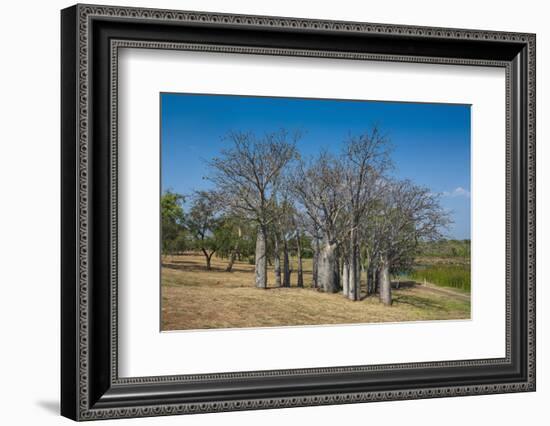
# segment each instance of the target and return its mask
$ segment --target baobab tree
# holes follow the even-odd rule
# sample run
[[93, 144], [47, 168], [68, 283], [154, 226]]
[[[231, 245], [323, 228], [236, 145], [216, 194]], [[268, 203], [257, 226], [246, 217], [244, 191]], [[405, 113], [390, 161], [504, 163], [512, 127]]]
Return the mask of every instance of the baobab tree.
[[342, 195], [345, 188], [345, 178], [344, 169], [340, 160], [325, 152], [320, 154], [318, 158], [308, 163], [301, 161], [292, 174], [290, 187], [295, 197], [305, 210], [308, 215], [322, 235], [322, 240], [318, 256], [317, 275], [318, 285], [326, 292], [335, 293], [339, 291], [336, 251], [339, 239], [342, 231], [341, 220], [345, 206], [345, 201]]
[[359, 237], [361, 220], [368, 222], [368, 216], [374, 205], [379, 194], [381, 186], [379, 182], [391, 165], [389, 154], [389, 142], [379, 131], [375, 126], [371, 131], [355, 136], [350, 136], [344, 144], [342, 155], [342, 164], [345, 182], [346, 215], [348, 232], [347, 239], [349, 248], [342, 251], [346, 254], [343, 258], [344, 264], [344, 282], [349, 285], [344, 285], [344, 295], [353, 300], [360, 300], [360, 258]]
[[441, 207], [438, 194], [432, 192], [427, 188], [415, 185], [409, 180], [401, 181], [388, 181], [385, 186], [384, 193], [379, 206], [377, 225], [378, 229], [379, 285], [380, 301], [389, 306], [392, 302], [390, 272], [394, 264], [414, 250], [420, 241], [433, 240], [442, 237], [441, 231], [451, 223], [448, 213]]
[[259, 288], [267, 288], [267, 230], [273, 219], [274, 196], [277, 192], [283, 168], [298, 156], [295, 146], [300, 134], [291, 134], [285, 130], [281, 131], [267, 134], [259, 138], [252, 133], [232, 132], [225, 137], [228, 147], [221, 150], [220, 156], [212, 159], [209, 163], [213, 173], [209, 178], [214, 182], [225, 203], [242, 216], [250, 219], [256, 222], [257, 230], [255, 257], [255, 285]]
[[323, 152], [318, 159], [308, 164], [302, 162], [295, 172], [292, 185], [294, 194], [323, 235], [319, 259], [318, 277], [325, 291], [334, 292], [338, 291], [337, 277], [340, 272], [337, 267], [336, 250], [338, 246], [341, 255], [343, 294], [353, 300], [360, 300], [360, 271], [359, 230], [361, 221], [367, 220], [368, 210], [376, 198], [379, 188], [378, 181], [391, 165], [389, 157], [388, 142], [375, 127], [372, 131], [356, 136], [350, 136], [344, 144], [341, 154], [337, 157]]

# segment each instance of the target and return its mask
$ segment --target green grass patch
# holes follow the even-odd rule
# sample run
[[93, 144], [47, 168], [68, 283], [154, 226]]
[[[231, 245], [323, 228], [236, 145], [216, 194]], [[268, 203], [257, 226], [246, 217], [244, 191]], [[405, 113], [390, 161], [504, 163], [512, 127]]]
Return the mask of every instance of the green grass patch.
[[410, 275], [411, 278], [419, 282], [427, 281], [427, 282], [441, 286], [450, 287], [470, 292], [471, 286], [471, 280], [470, 265], [433, 265], [422, 269], [415, 269]]

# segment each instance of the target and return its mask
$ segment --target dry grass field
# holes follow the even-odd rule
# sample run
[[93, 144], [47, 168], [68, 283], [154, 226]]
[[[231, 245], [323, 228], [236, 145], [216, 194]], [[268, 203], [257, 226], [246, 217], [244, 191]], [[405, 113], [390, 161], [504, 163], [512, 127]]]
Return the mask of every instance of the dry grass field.
[[[211, 271], [206, 270], [204, 256], [196, 253], [163, 258], [162, 277], [162, 330], [179, 330], [225, 328], [363, 323], [431, 320], [470, 319], [470, 297], [462, 292], [422, 285], [412, 282], [402, 282], [399, 289], [393, 289], [394, 302], [392, 306], [385, 306], [379, 302], [376, 295], [365, 297], [360, 301], [354, 302], [346, 299], [340, 294], [327, 294], [311, 288], [311, 260], [304, 260], [304, 280], [306, 288], [296, 288], [296, 274], [292, 273], [292, 288], [278, 288], [258, 289], [254, 287], [254, 266], [243, 262], [236, 262], [232, 272], [225, 272], [227, 260], [213, 257]], [[270, 267], [268, 281], [271, 286], [274, 282], [274, 272]]]

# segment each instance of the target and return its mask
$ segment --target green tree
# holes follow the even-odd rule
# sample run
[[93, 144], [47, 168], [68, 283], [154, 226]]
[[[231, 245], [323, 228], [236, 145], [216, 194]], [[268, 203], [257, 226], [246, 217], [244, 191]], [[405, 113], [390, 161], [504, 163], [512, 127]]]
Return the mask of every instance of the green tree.
[[218, 256], [229, 259], [226, 269], [226, 272], [232, 272], [234, 264], [238, 257], [242, 255], [244, 250], [245, 240], [243, 239], [247, 226], [247, 222], [234, 215], [226, 214], [219, 219], [218, 226], [214, 233], [218, 246]]
[[211, 260], [214, 254], [218, 251], [220, 244], [218, 240], [219, 230], [221, 223], [219, 215], [220, 207], [217, 193], [206, 191], [197, 191], [193, 197], [193, 202], [186, 221], [187, 227], [193, 238], [193, 248], [202, 252], [205, 257], [207, 270], [211, 270]]
[[172, 192], [168, 190], [161, 197], [161, 249], [164, 256], [181, 252], [186, 249], [187, 238], [185, 226], [185, 216], [183, 206], [185, 199], [183, 195]]

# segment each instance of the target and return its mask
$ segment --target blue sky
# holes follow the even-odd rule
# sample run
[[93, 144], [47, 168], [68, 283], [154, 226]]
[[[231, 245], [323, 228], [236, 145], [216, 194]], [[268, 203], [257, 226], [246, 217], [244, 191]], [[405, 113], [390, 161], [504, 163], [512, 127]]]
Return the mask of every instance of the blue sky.
[[290, 131], [301, 130], [303, 135], [297, 147], [303, 156], [315, 155], [322, 149], [337, 153], [341, 143], [348, 135], [361, 133], [376, 125], [388, 136], [393, 147], [392, 158], [395, 164], [394, 176], [406, 178], [442, 194], [442, 206], [451, 211], [454, 223], [447, 232], [449, 237], [460, 239], [470, 238], [470, 105], [465, 105], [313, 99], [161, 93], [161, 175], [163, 191], [168, 189], [184, 194], [190, 194], [194, 190], [211, 187], [211, 183], [203, 178], [208, 173], [206, 161], [215, 156], [226, 143], [222, 137], [230, 131], [250, 131], [259, 135], [284, 128]]

